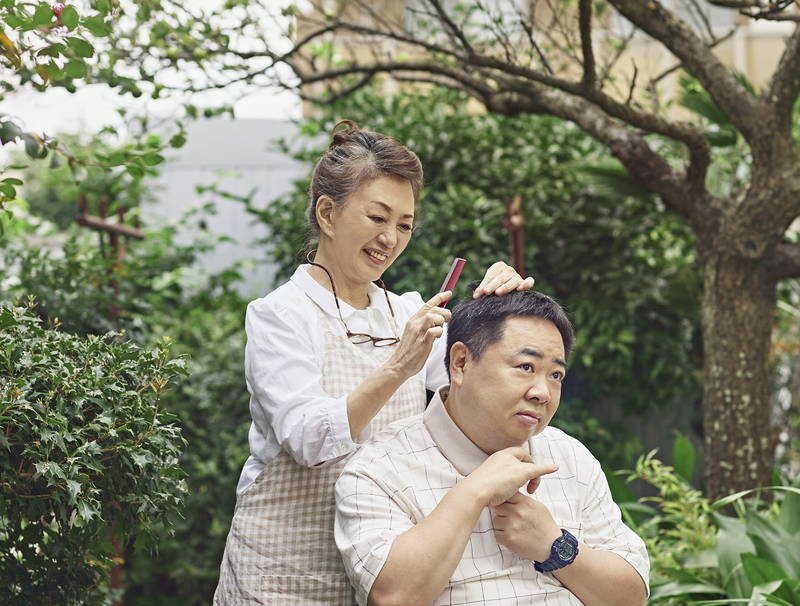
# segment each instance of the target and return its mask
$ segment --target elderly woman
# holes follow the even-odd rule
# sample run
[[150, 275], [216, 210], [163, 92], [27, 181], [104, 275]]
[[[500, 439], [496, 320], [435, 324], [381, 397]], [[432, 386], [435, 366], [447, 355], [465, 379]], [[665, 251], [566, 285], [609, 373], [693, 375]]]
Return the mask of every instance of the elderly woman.
[[[379, 278], [403, 251], [411, 238], [423, 177], [421, 162], [413, 152], [385, 135], [360, 129], [354, 122], [344, 121], [335, 126], [331, 144], [314, 169], [310, 190], [309, 223], [318, 237], [318, 248], [288, 281], [267, 296], [250, 303], [247, 310], [246, 381], [251, 397], [250, 455], [243, 468], [237, 491], [237, 502], [225, 549], [214, 603], [221, 605], [352, 605], [352, 591], [337, 552], [333, 537], [334, 509], [333, 486], [343, 462], [366, 438], [391, 422], [423, 411], [426, 401], [425, 388], [434, 389], [447, 382], [444, 364], [444, 331], [451, 312], [439, 306], [450, 298], [452, 292], [439, 293], [425, 303], [416, 291], [400, 295], [389, 292]], [[482, 294], [532, 288], [533, 278], [523, 279], [505, 263], [492, 264], [475, 293]]]

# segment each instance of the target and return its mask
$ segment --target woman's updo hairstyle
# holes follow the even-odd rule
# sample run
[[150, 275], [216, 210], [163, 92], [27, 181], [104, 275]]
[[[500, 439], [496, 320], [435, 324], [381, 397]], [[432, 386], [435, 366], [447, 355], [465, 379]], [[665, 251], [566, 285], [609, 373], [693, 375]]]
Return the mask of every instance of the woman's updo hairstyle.
[[[342, 205], [353, 192], [363, 184], [373, 179], [385, 176], [403, 179], [409, 182], [412, 188], [415, 204], [418, 203], [423, 181], [423, 171], [421, 163], [416, 154], [394, 139], [379, 133], [361, 129], [353, 120], [341, 120], [333, 127], [332, 139], [326, 152], [321, 156], [314, 169], [309, 190], [310, 200], [307, 216], [314, 235], [319, 235], [319, 226], [316, 216], [316, 203], [320, 196], [326, 195], [338, 206]], [[337, 130], [344, 125], [345, 130]]]

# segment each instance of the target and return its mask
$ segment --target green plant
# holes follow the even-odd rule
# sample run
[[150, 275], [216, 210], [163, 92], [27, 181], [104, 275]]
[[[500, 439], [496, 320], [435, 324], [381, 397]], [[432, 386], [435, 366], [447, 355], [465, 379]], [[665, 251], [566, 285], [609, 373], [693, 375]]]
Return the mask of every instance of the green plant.
[[[782, 485], [736, 493], [712, 503], [688, 483], [692, 473], [694, 453], [686, 439], [678, 435], [674, 447], [675, 468], [662, 464], [652, 452], [640, 457], [628, 481], [641, 480], [656, 488], [658, 494], [631, 503], [612, 475], [610, 480], [616, 498], [622, 497], [621, 507], [626, 520], [645, 540], [651, 560], [651, 603], [673, 606], [746, 603], [800, 606], [800, 489], [790, 485]], [[763, 490], [774, 491], [775, 497], [766, 503], [758, 498]], [[732, 507], [734, 515], [721, 512]], [[755, 494], [756, 498], [745, 499]]]
[[[181, 511], [182, 517], [173, 524], [153, 529], [154, 538], [145, 535], [131, 537], [125, 549], [125, 598], [128, 603], [150, 604], [159, 596], [170, 595], [183, 604], [209, 604], [215, 586], [224, 543], [235, 502], [235, 489], [242, 464], [247, 455], [248, 396], [243, 379], [244, 332], [242, 328], [245, 302], [234, 289], [240, 275], [233, 268], [209, 275], [196, 268], [198, 256], [219, 241], [201, 230], [207, 208], [198, 216], [189, 217], [179, 225], [162, 227], [157, 230], [144, 229], [146, 239], [130, 243], [123, 262], [107, 260], [88, 232], [71, 227], [61, 250], [43, 251], [24, 246], [24, 238], [13, 243], [4, 250], [10, 274], [8, 296], [35, 294], [39, 303], [34, 311], [44, 322], [59, 320], [63, 330], [79, 335], [101, 335], [110, 330], [124, 330], [123, 338], [149, 348], [169, 334], [173, 353], [185, 355], [187, 376], [175, 381], [170, 390], [161, 396], [160, 407], [174, 415], [187, 444], [178, 458], [188, 487]], [[196, 228], [195, 237], [186, 245], [176, 243], [177, 232], [184, 227]]]
[[158, 525], [168, 529], [178, 516], [187, 486], [177, 460], [185, 443], [173, 415], [163, 410], [162, 397], [175, 378], [185, 374], [185, 359], [169, 357], [169, 340], [163, 338], [153, 348], [143, 349], [113, 333], [100, 337], [81, 338], [44, 325], [36, 315], [32, 298], [25, 306], [0, 305], [0, 520], [0, 580], [7, 598], [35, 604], [103, 602], [103, 585], [114, 559], [109, 542], [152, 531]]

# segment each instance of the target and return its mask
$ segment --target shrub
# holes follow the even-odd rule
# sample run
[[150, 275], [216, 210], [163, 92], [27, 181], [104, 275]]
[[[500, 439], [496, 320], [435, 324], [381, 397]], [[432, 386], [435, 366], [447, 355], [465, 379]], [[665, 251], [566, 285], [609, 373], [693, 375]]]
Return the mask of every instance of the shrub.
[[[628, 480], [643, 480], [657, 489], [658, 494], [635, 503], [620, 503], [627, 522], [644, 538], [651, 561], [651, 604], [671, 606], [748, 603], [787, 606], [800, 606], [800, 489], [790, 485], [779, 485], [765, 489], [776, 494], [767, 502], [749, 497], [762, 493], [762, 488], [735, 494], [712, 503], [686, 481], [686, 473], [664, 464], [651, 453], [641, 456]], [[685, 462], [685, 457], [678, 455], [675, 461]], [[641, 501], [653, 503], [655, 507], [644, 505]]]
[[185, 443], [173, 415], [163, 410], [162, 397], [171, 381], [185, 373], [185, 359], [169, 357], [169, 340], [161, 340], [152, 350], [121, 340], [118, 334], [80, 338], [42, 325], [32, 301], [25, 306], [0, 305], [0, 476], [0, 581], [7, 597], [37, 604], [102, 602], [102, 587], [114, 559], [109, 542], [152, 531], [156, 523], [166, 526], [177, 517], [187, 487], [177, 459]]

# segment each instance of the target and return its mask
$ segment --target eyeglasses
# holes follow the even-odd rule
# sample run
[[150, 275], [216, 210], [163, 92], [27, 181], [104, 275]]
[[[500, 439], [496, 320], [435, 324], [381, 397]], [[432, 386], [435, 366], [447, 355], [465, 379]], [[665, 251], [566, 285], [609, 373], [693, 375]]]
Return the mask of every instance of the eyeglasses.
[[[371, 341], [374, 347], [384, 347], [396, 345], [400, 341], [400, 337], [374, 337], [365, 333], [354, 333], [349, 330], [342, 316], [333, 278], [329, 270], [322, 265], [311, 261], [312, 250], [307, 256], [307, 260], [309, 264], [321, 268], [327, 275], [330, 281], [337, 310], [341, 321], [345, 328], [347, 338], [354, 344], [363, 344]], [[395, 315], [384, 283], [380, 280], [376, 280], [383, 290], [391, 316], [392, 321], [394, 324]]]

